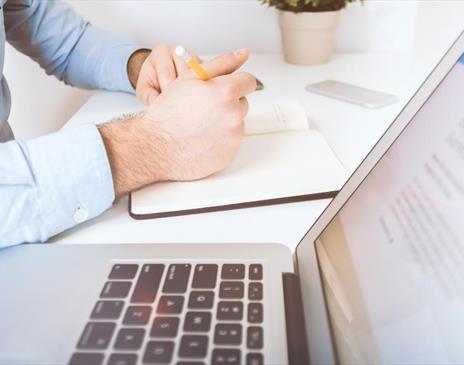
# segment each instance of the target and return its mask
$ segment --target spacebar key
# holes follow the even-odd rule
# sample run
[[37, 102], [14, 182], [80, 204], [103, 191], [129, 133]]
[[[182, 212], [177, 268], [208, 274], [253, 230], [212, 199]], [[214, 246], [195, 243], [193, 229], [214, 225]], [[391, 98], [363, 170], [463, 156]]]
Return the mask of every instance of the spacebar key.
[[131, 303], [153, 303], [160, 285], [161, 280], [164, 269], [164, 264], [145, 264], [143, 266], [136, 285], [133, 293], [131, 299]]

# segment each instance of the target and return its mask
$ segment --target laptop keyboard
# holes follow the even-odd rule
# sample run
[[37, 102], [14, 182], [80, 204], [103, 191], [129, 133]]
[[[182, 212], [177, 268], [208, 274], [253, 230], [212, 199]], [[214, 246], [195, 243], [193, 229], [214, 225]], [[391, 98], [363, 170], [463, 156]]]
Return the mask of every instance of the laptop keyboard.
[[77, 349], [71, 358], [69, 365], [100, 365], [166, 364], [175, 362], [179, 365], [197, 365], [209, 363], [216, 365], [264, 365], [263, 346], [263, 266], [259, 264], [195, 264], [178, 263], [169, 265], [159, 264], [115, 264], [112, 268], [77, 345]]

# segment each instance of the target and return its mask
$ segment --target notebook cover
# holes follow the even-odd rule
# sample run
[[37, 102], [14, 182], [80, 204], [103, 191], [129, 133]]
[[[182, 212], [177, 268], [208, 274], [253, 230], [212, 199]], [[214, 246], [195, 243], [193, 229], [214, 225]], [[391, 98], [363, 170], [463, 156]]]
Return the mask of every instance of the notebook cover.
[[338, 191], [328, 191], [330, 192], [325, 192], [303, 195], [278, 198], [232, 204], [201, 208], [173, 211], [169, 211], [158, 213], [138, 214], [132, 213], [132, 194], [129, 194], [128, 205], [129, 215], [133, 218], [137, 220], [161, 218], [186, 215], [196, 214], [239, 209], [282, 204], [293, 203], [305, 201], [316, 200], [330, 199], [335, 197]]

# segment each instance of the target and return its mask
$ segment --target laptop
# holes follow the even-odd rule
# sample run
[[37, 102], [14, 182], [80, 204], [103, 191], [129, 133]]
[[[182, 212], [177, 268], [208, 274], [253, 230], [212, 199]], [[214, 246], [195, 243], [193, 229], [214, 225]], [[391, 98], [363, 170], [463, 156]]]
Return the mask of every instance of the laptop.
[[33, 244], [0, 250], [0, 364], [115, 364], [119, 365], [140, 364], [343, 364], [455, 364], [464, 362], [464, 228], [462, 219], [464, 204], [464, 39], [463, 33], [416, 94], [299, 244], [294, 255], [285, 246], [276, 244], [194, 245], [130, 244], [87, 245]]

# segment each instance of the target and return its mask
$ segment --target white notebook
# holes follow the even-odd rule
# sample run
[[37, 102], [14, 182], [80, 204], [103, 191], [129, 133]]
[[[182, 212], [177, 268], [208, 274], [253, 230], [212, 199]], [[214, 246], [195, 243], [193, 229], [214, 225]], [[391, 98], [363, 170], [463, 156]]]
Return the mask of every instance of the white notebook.
[[190, 182], [171, 182], [159, 183], [142, 189], [131, 194], [129, 208], [130, 215], [136, 219], [155, 218], [169, 216], [291, 202], [314, 199], [333, 197], [348, 177], [345, 169], [336, 157], [320, 133], [309, 128], [306, 113], [303, 106], [297, 101], [292, 99], [283, 99], [270, 102], [250, 102], [250, 111], [245, 124], [246, 133], [236, 158], [226, 170], [201, 180]]

